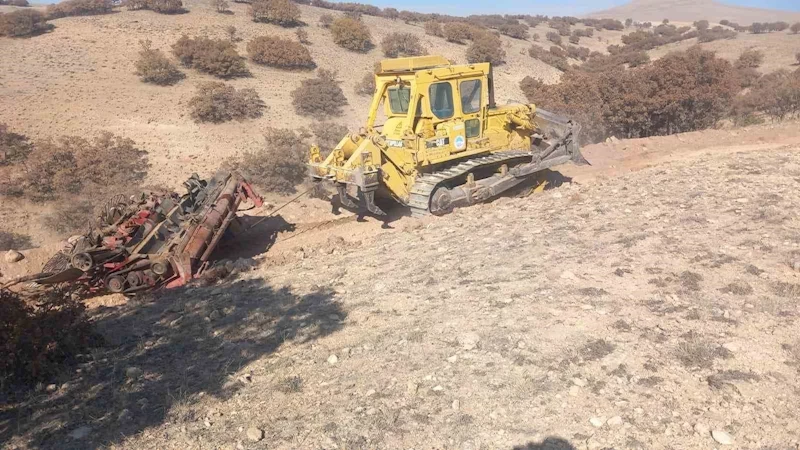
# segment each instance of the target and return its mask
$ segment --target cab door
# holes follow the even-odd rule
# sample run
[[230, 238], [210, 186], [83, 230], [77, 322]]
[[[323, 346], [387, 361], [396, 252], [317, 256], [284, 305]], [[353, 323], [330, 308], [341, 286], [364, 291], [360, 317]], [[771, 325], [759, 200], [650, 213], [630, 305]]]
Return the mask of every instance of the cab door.
[[463, 119], [465, 144], [463, 149], [474, 149], [481, 138], [483, 134], [482, 111], [484, 104], [484, 90], [486, 87], [481, 77], [476, 79], [458, 80], [458, 90]]

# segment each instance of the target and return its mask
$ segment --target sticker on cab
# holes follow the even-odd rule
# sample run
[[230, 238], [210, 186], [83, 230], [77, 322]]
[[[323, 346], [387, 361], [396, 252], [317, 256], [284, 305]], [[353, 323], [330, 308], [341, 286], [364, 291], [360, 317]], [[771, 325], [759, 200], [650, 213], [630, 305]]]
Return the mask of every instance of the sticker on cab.
[[455, 137], [454, 142], [455, 149], [462, 150], [466, 148], [466, 140], [464, 136], [463, 135], [459, 135]]

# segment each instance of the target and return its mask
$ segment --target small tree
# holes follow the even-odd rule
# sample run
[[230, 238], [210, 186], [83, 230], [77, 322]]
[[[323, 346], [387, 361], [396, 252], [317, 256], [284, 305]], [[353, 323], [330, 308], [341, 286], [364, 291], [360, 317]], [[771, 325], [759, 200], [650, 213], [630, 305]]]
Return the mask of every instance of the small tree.
[[447, 41], [459, 44], [463, 44], [472, 37], [472, 26], [468, 24], [460, 22], [447, 22], [443, 28], [443, 36]]
[[794, 23], [790, 28], [790, 29], [793, 34], [797, 34], [800, 33], [800, 22], [796, 22], [798, 23]]
[[425, 22], [423, 26], [426, 34], [432, 36], [443, 37], [443, 32], [441, 24], [439, 22], [432, 20]]
[[625, 21], [625, 26], [626, 28], [630, 28], [631, 27], [633, 23], [633, 19], [631, 18], [627, 18]]
[[388, 35], [382, 40], [381, 45], [382, 50], [385, 56], [391, 58], [395, 58], [399, 56], [418, 56], [427, 52], [422, 46], [418, 37], [410, 33], [395, 32]]
[[569, 42], [573, 44], [578, 45], [580, 41], [580, 37], [577, 35], [574, 34], [569, 37]]
[[260, 98], [254, 89], [244, 89], [238, 90], [221, 82], [205, 82], [198, 85], [196, 95], [189, 101], [190, 115], [195, 122], [208, 122], [219, 123], [234, 120], [241, 120], [260, 117], [266, 108], [265, 104]]
[[47, 6], [47, 12], [48, 16], [53, 19], [71, 16], [82, 16], [112, 13], [113, 7], [111, 0], [66, 0], [59, 3]]
[[383, 16], [391, 20], [395, 20], [399, 18], [401, 16], [400, 15], [399, 11], [395, 8], [385, 8], [383, 11]]
[[527, 39], [528, 35], [528, 28], [526, 25], [519, 23], [508, 23], [502, 25], [498, 27], [498, 31], [502, 34], [513, 38], [523, 40]]
[[693, 24], [698, 31], [703, 31], [708, 30], [710, 25], [708, 20], [699, 20], [701, 21], [697, 21]]
[[745, 50], [735, 62], [734, 65], [737, 69], [741, 69], [748, 68], [756, 69], [762, 65], [764, 58], [764, 54], [759, 50], [749, 49]]
[[502, 42], [498, 37], [490, 33], [484, 33], [476, 37], [465, 53], [469, 63], [488, 62], [494, 65], [499, 65], [503, 63], [506, 53], [502, 48]]
[[346, 16], [337, 19], [333, 22], [330, 28], [332, 33], [334, 42], [338, 45], [349, 50], [359, 52], [364, 52], [368, 50], [372, 47], [372, 37], [370, 31], [364, 23], [358, 20]]
[[170, 85], [174, 84], [184, 77], [183, 73], [179, 71], [175, 64], [172, 63], [161, 50], [151, 48], [151, 40], [139, 41], [142, 48], [139, 53], [139, 59], [135, 62], [136, 73], [143, 82], [161, 85]]
[[561, 35], [555, 32], [548, 32], [546, 36], [549, 41], [557, 45], [561, 45], [562, 43], [562, 39]]
[[179, 14], [187, 11], [183, 8], [182, 0], [146, 0], [147, 8], [155, 12], [163, 14]]
[[228, 34], [230, 42], [237, 42], [241, 39], [237, 36], [237, 30], [235, 26], [231, 25], [230, 25], [225, 28], [225, 32]]
[[243, 58], [239, 55], [231, 42], [219, 39], [199, 38], [190, 38], [184, 34], [172, 47], [173, 52], [183, 65], [222, 78], [230, 78], [244, 76], [249, 73], [245, 65]]
[[271, 36], [262, 36], [252, 39], [247, 45], [247, 51], [251, 60], [259, 64], [286, 69], [312, 69], [315, 64], [308, 49], [298, 42]]
[[15, 37], [24, 37], [37, 35], [49, 31], [55, 27], [51, 24], [47, 23], [47, 18], [44, 14], [36, 10], [26, 9], [24, 10], [19, 10], [4, 14], [0, 14], [0, 36]]
[[292, 27], [300, 24], [300, 10], [294, 3], [289, 0], [254, 0], [250, 6], [250, 14], [255, 22], [263, 22], [276, 24], [285, 27]]
[[301, 115], [322, 118], [329, 116], [338, 116], [342, 114], [342, 107], [347, 104], [347, 100], [342, 90], [334, 72], [323, 69], [319, 69], [317, 78], [303, 80], [300, 86], [291, 93], [293, 105], [297, 113]]
[[19, 134], [10, 131], [7, 125], [0, 123], [0, 166], [19, 163], [25, 160], [32, 150], [34, 148], [26, 136]]
[[265, 133], [265, 145], [260, 149], [227, 160], [222, 164], [226, 169], [238, 171], [249, 181], [253, 183], [263, 192], [274, 192], [286, 194], [294, 193], [296, 186], [306, 180], [307, 172], [308, 145], [306, 133], [285, 129], [266, 128]]
[[213, 0], [212, 2], [215, 8], [218, 13], [227, 13], [229, 10], [229, 4], [227, 0]]

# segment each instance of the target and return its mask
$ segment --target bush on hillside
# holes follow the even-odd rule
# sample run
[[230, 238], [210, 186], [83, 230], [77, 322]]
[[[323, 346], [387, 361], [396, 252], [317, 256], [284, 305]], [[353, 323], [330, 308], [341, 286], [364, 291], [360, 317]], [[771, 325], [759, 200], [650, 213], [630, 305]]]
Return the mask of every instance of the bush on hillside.
[[320, 148], [322, 152], [328, 152], [337, 146], [342, 139], [348, 135], [349, 131], [346, 126], [329, 122], [315, 122], [310, 126], [311, 130], [314, 135], [314, 141]]
[[253, 39], [247, 44], [247, 51], [251, 60], [259, 64], [286, 69], [313, 69], [315, 64], [308, 49], [298, 42], [273, 36], [261, 36]]
[[561, 35], [555, 32], [548, 32], [546, 35], [547, 39], [551, 42], [557, 45], [561, 45], [562, 43], [562, 39]]
[[147, 41], [139, 41], [142, 48], [139, 52], [139, 58], [135, 63], [136, 73], [143, 82], [165, 86], [175, 84], [185, 76], [170, 59], [160, 50], [151, 48], [151, 43], [148, 39]]
[[47, 6], [47, 15], [52, 19], [72, 16], [81, 16], [105, 14], [109, 13], [113, 11], [113, 5], [111, 0], [66, 0], [59, 3]]
[[72, 195], [79, 194], [89, 197], [95, 197], [101, 194], [105, 195], [110, 189], [125, 192], [138, 188], [148, 171], [147, 153], [139, 149], [132, 140], [107, 133], [103, 133], [91, 141], [80, 137], [65, 136], [55, 140], [37, 142], [25, 161], [16, 165], [14, 175], [7, 185], [0, 186], [1, 194], [21, 196], [36, 201], [52, 200], [61, 197], [72, 199]]
[[460, 22], [449, 22], [444, 24], [442, 33], [444, 38], [449, 42], [460, 44], [463, 44], [472, 37], [472, 26], [466, 23]]
[[12, 132], [7, 125], [0, 123], [0, 166], [16, 164], [25, 160], [33, 149], [32, 145], [26, 136]]
[[[543, 85], [534, 90], [524, 91], [530, 100], [545, 108], [571, 117], [584, 126], [583, 132], [587, 141], [597, 141], [609, 136], [640, 137], [669, 134], [708, 128], [726, 115], [739, 88], [734, 69], [730, 63], [717, 57], [711, 52], [695, 47], [685, 52], [672, 53], [647, 66], [632, 70], [626, 70], [620, 66], [609, 66], [599, 72], [576, 70], [566, 72], [558, 85]], [[520, 88], [531, 87], [529, 82]]]
[[760, 112], [776, 120], [782, 120], [786, 118], [795, 117], [800, 113], [800, 69], [793, 72], [781, 70], [764, 75], [755, 83], [747, 94], [738, 98], [736, 106], [737, 114], [740, 118], [756, 112]]
[[57, 290], [50, 290], [37, 295], [34, 301], [25, 301], [16, 294], [8, 290], [0, 290], [0, 385], [5, 389], [31, 388], [37, 383], [45, 382], [63, 371], [66, 366], [77, 362], [77, 356], [100, 344], [101, 339], [92, 326], [85, 313], [85, 308], [81, 302], [72, 299], [68, 292]]
[[762, 65], [764, 59], [764, 55], [762, 51], [753, 49], [745, 50], [735, 62], [734, 65], [737, 69], [741, 69], [748, 68], [756, 69]]
[[250, 13], [254, 22], [262, 22], [276, 24], [285, 27], [291, 27], [299, 25], [301, 23], [300, 19], [301, 15], [300, 11], [296, 4], [288, 0], [253, 0], [250, 6]]
[[574, 34], [573, 34], [568, 39], [571, 44], [575, 44], [575, 45], [579, 44], [580, 40], [580, 37]]
[[426, 49], [422, 46], [418, 37], [410, 33], [395, 32], [388, 35], [382, 40], [381, 45], [383, 53], [386, 57], [393, 58], [402, 56], [406, 57], [422, 55], [426, 53]]
[[711, 42], [716, 40], [727, 39], [735, 39], [738, 35], [736, 31], [730, 30], [725, 29], [720, 26], [717, 26], [709, 30], [700, 31], [698, 37], [698, 41], [704, 43]]
[[376, 87], [375, 75], [372, 73], [368, 73], [364, 75], [361, 81], [357, 82], [355, 86], [355, 91], [357, 95], [367, 96], [371, 97], [375, 93]]
[[432, 36], [443, 37], [443, 31], [441, 23], [432, 20], [424, 23], [423, 27], [426, 34]]
[[123, 4], [129, 10], [139, 10], [146, 9], [163, 14], [179, 14], [188, 12], [183, 7], [182, 0], [125, 0]]
[[218, 13], [228, 13], [229, 11], [229, 6], [230, 6], [227, 0], [212, 0], [212, 3]]
[[400, 16], [400, 12], [395, 8], [384, 8], [382, 16], [391, 20], [395, 20], [399, 18]]
[[329, 28], [332, 24], [334, 21], [334, 17], [330, 14], [325, 13], [327, 14], [322, 14], [319, 19], [319, 25], [323, 28]]
[[591, 52], [588, 48], [582, 47], [571, 46], [567, 48], [567, 56], [574, 59], [578, 59], [582, 61], [586, 61], [590, 56]]
[[335, 20], [330, 27], [334, 42], [340, 46], [351, 51], [362, 52], [368, 51], [373, 45], [371, 40], [372, 36], [367, 26], [359, 20], [348, 17], [342, 17]]
[[317, 77], [301, 81], [301, 85], [291, 93], [293, 101], [292, 102], [296, 112], [301, 115], [322, 118], [329, 116], [341, 116], [343, 106], [347, 104], [347, 100], [342, 90], [334, 72], [319, 68]]
[[469, 63], [489, 62], [495, 65], [499, 65], [505, 62], [506, 52], [503, 50], [500, 38], [490, 33], [484, 33], [476, 38], [468, 48], [466, 52], [466, 57]]
[[498, 27], [498, 31], [502, 34], [516, 39], [526, 40], [528, 36], [528, 28], [526, 25], [519, 23], [507, 23], [509, 24], [504, 24]]
[[205, 122], [220, 123], [232, 120], [254, 119], [261, 116], [266, 108], [265, 104], [260, 98], [254, 89], [237, 89], [222, 82], [205, 82], [198, 85], [196, 95], [189, 101], [190, 115], [195, 122]]
[[710, 25], [708, 20], [702, 20], [698, 21], [694, 21], [693, 26], [699, 31], [703, 31], [708, 29]]
[[237, 52], [234, 46], [231, 42], [218, 39], [211, 39], [203, 37], [197, 38], [190, 38], [184, 34], [172, 47], [173, 53], [181, 62], [185, 66], [223, 78], [231, 78], [249, 75], [243, 59]]
[[226, 160], [222, 165], [227, 169], [239, 172], [262, 192], [274, 192], [286, 194], [295, 192], [295, 187], [306, 179], [307, 173], [306, 163], [308, 158], [307, 134], [287, 129], [267, 128], [265, 132], [265, 146], [256, 151], [247, 152], [242, 155]]
[[793, 34], [796, 34], [800, 33], [800, 22], [797, 22], [792, 25], [790, 29]]
[[3, 14], [0, 14], [0, 36], [15, 37], [24, 37], [33, 36], [47, 32], [55, 27], [51, 24], [47, 23], [47, 18], [44, 14], [37, 10], [25, 9]]
[[562, 71], [566, 71], [570, 69], [570, 65], [566, 58], [557, 56], [550, 52], [536, 45], [532, 45], [529, 49], [529, 55], [533, 58], [537, 59]]
[[0, 5], [6, 5], [20, 7], [26, 7], [30, 6], [29, 2], [26, 0], [0, 0]]

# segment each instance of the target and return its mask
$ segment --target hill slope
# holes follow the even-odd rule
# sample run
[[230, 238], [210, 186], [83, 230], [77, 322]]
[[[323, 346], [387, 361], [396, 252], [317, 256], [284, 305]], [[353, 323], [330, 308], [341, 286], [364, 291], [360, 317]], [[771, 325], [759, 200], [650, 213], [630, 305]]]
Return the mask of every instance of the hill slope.
[[634, 0], [622, 6], [587, 14], [586, 17], [611, 18], [622, 20], [631, 18], [637, 21], [651, 21], [655, 23], [667, 18], [672, 21], [691, 22], [703, 19], [715, 22], [725, 19], [744, 25], [748, 25], [753, 22], [800, 21], [800, 13], [776, 10], [729, 5], [712, 0]]

